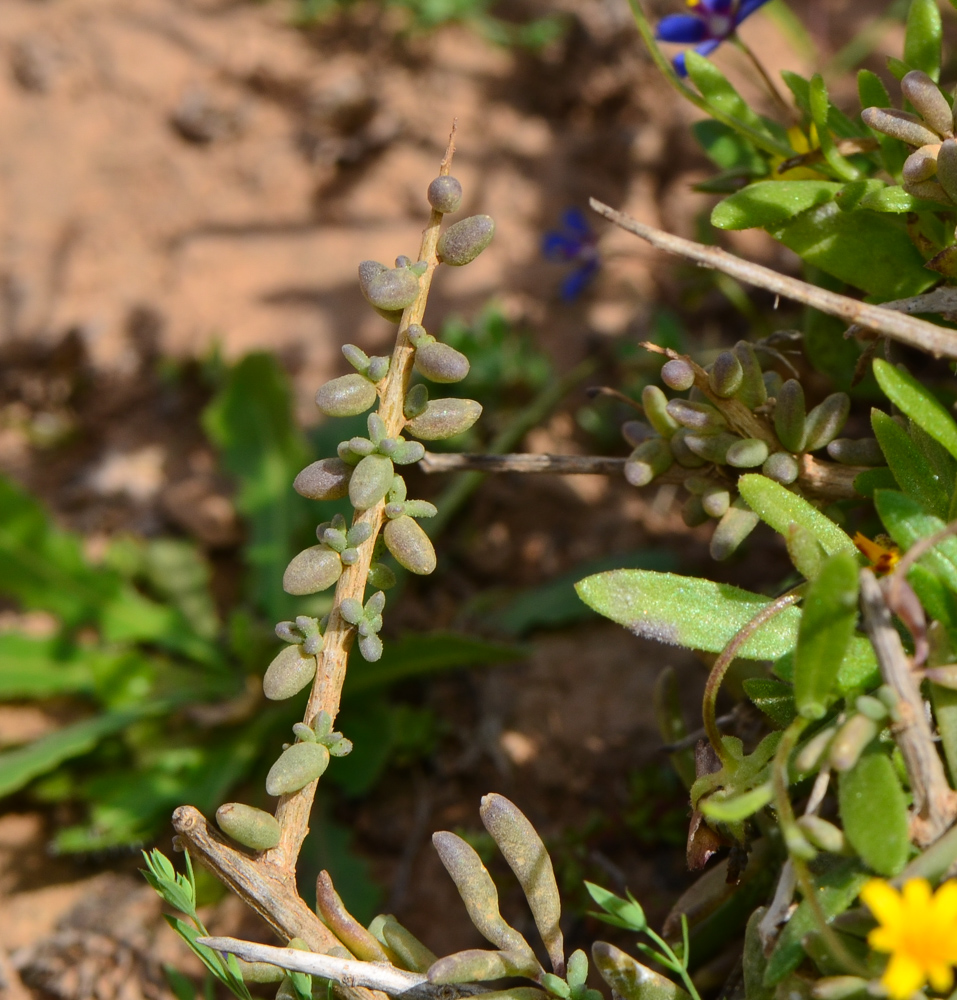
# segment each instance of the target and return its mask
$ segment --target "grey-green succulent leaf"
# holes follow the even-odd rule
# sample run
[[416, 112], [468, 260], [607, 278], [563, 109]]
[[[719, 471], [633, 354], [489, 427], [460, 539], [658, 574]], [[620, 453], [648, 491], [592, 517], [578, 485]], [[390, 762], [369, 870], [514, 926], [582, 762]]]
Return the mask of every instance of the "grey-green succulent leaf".
[[280, 826], [274, 815], [263, 810], [239, 803], [226, 803], [217, 808], [216, 821], [221, 830], [241, 845], [257, 851], [264, 851], [277, 846], [280, 838]]
[[266, 777], [266, 788], [269, 795], [276, 796], [290, 794], [299, 790], [318, 778], [324, 773], [329, 763], [329, 754], [327, 748], [319, 743], [306, 742], [294, 744], [288, 748], [272, 766]]
[[302, 647], [298, 645], [289, 645], [280, 651], [271, 662], [263, 678], [263, 691], [267, 699], [277, 701], [292, 697], [311, 683], [317, 670], [317, 661], [315, 655], [304, 655]]
[[669, 979], [643, 965], [610, 943], [599, 941], [592, 945], [592, 959], [601, 976], [614, 993], [626, 1000], [690, 1000], [690, 994]]

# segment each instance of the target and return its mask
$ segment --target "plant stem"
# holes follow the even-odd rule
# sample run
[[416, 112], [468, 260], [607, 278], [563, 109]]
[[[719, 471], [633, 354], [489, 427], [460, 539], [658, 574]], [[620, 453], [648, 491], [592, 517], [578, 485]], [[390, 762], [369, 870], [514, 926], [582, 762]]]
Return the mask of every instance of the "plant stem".
[[729, 40], [746, 56], [759, 75], [765, 88], [778, 108], [782, 111], [785, 116], [786, 121], [794, 122], [794, 113], [782, 96], [774, 83], [755, 53], [740, 36], [736, 31]]

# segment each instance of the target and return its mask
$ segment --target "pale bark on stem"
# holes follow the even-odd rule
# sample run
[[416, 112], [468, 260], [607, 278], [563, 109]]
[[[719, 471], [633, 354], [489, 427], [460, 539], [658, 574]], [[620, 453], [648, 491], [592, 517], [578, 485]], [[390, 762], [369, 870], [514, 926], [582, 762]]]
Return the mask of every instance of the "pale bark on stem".
[[875, 333], [928, 352], [937, 357], [957, 358], [957, 332], [895, 310], [869, 304], [810, 284], [737, 257], [723, 250], [681, 238], [640, 222], [593, 198], [589, 200], [592, 209], [620, 227], [638, 236], [657, 248], [730, 275], [744, 282], [809, 306]]
[[892, 730], [903, 757], [913, 793], [912, 837], [919, 846], [925, 847], [938, 839], [951, 825], [957, 815], [957, 795], [949, 786], [941, 759], [934, 743], [933, 736], [919, 688], [919, 683], [892, 619], [879, 584], [871, 570], [865, 568], [860, 571], [860, 593], [865, 628], [875, 652], [884, 682], [893, 689], [897, 697], [901, 720]]

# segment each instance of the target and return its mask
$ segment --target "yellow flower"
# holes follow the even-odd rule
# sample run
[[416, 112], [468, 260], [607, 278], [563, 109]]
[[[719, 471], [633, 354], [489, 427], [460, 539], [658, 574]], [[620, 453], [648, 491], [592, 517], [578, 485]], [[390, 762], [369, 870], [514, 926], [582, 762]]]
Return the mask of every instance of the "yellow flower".
[[868, 934], [868, 942], [874, 950], [890, 953], [890, 959], [881, 981], [892, 1000], [907, 1000], [928, 981], [936, 992], [949, 992], [954, 982], [953, 967], [957, 962], [957, 881], [947, 881], [933, 894], [926, 879], [912, 879], [906, 882], [900, 892], [883, 880], [873, 879], [864, 886], [859, 896], [881, 925]]

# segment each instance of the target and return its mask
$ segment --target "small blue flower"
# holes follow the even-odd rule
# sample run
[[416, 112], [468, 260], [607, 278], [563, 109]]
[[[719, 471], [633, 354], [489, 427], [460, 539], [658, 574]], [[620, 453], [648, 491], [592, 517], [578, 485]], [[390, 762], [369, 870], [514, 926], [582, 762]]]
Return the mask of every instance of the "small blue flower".
[[[707, 56], [736, 31], [737, 26], [764, 4], [768, 0], [687, 0], [692, 13], [666, 16], [657, 26], [656, 37], [659, 41], [674, 43], [693, 44], [696, 54]], [[676, 72], [681, 76], [686, 76], [685, 56], [682, 52], [673, 61]]]
[[563, 281], [560, 287], [560, 294], [563, 301], [572, 302], [582, 293], [599, 269], [600, 259], [597, 248], [597, 238], [591, 230], [583, 213], [577, 208], [572, 207], [563, 212], [560, 228], [546, 233], [542, 242], [542, 251], [546, 259], [559, 262], [571, 262], [576, 265]]

